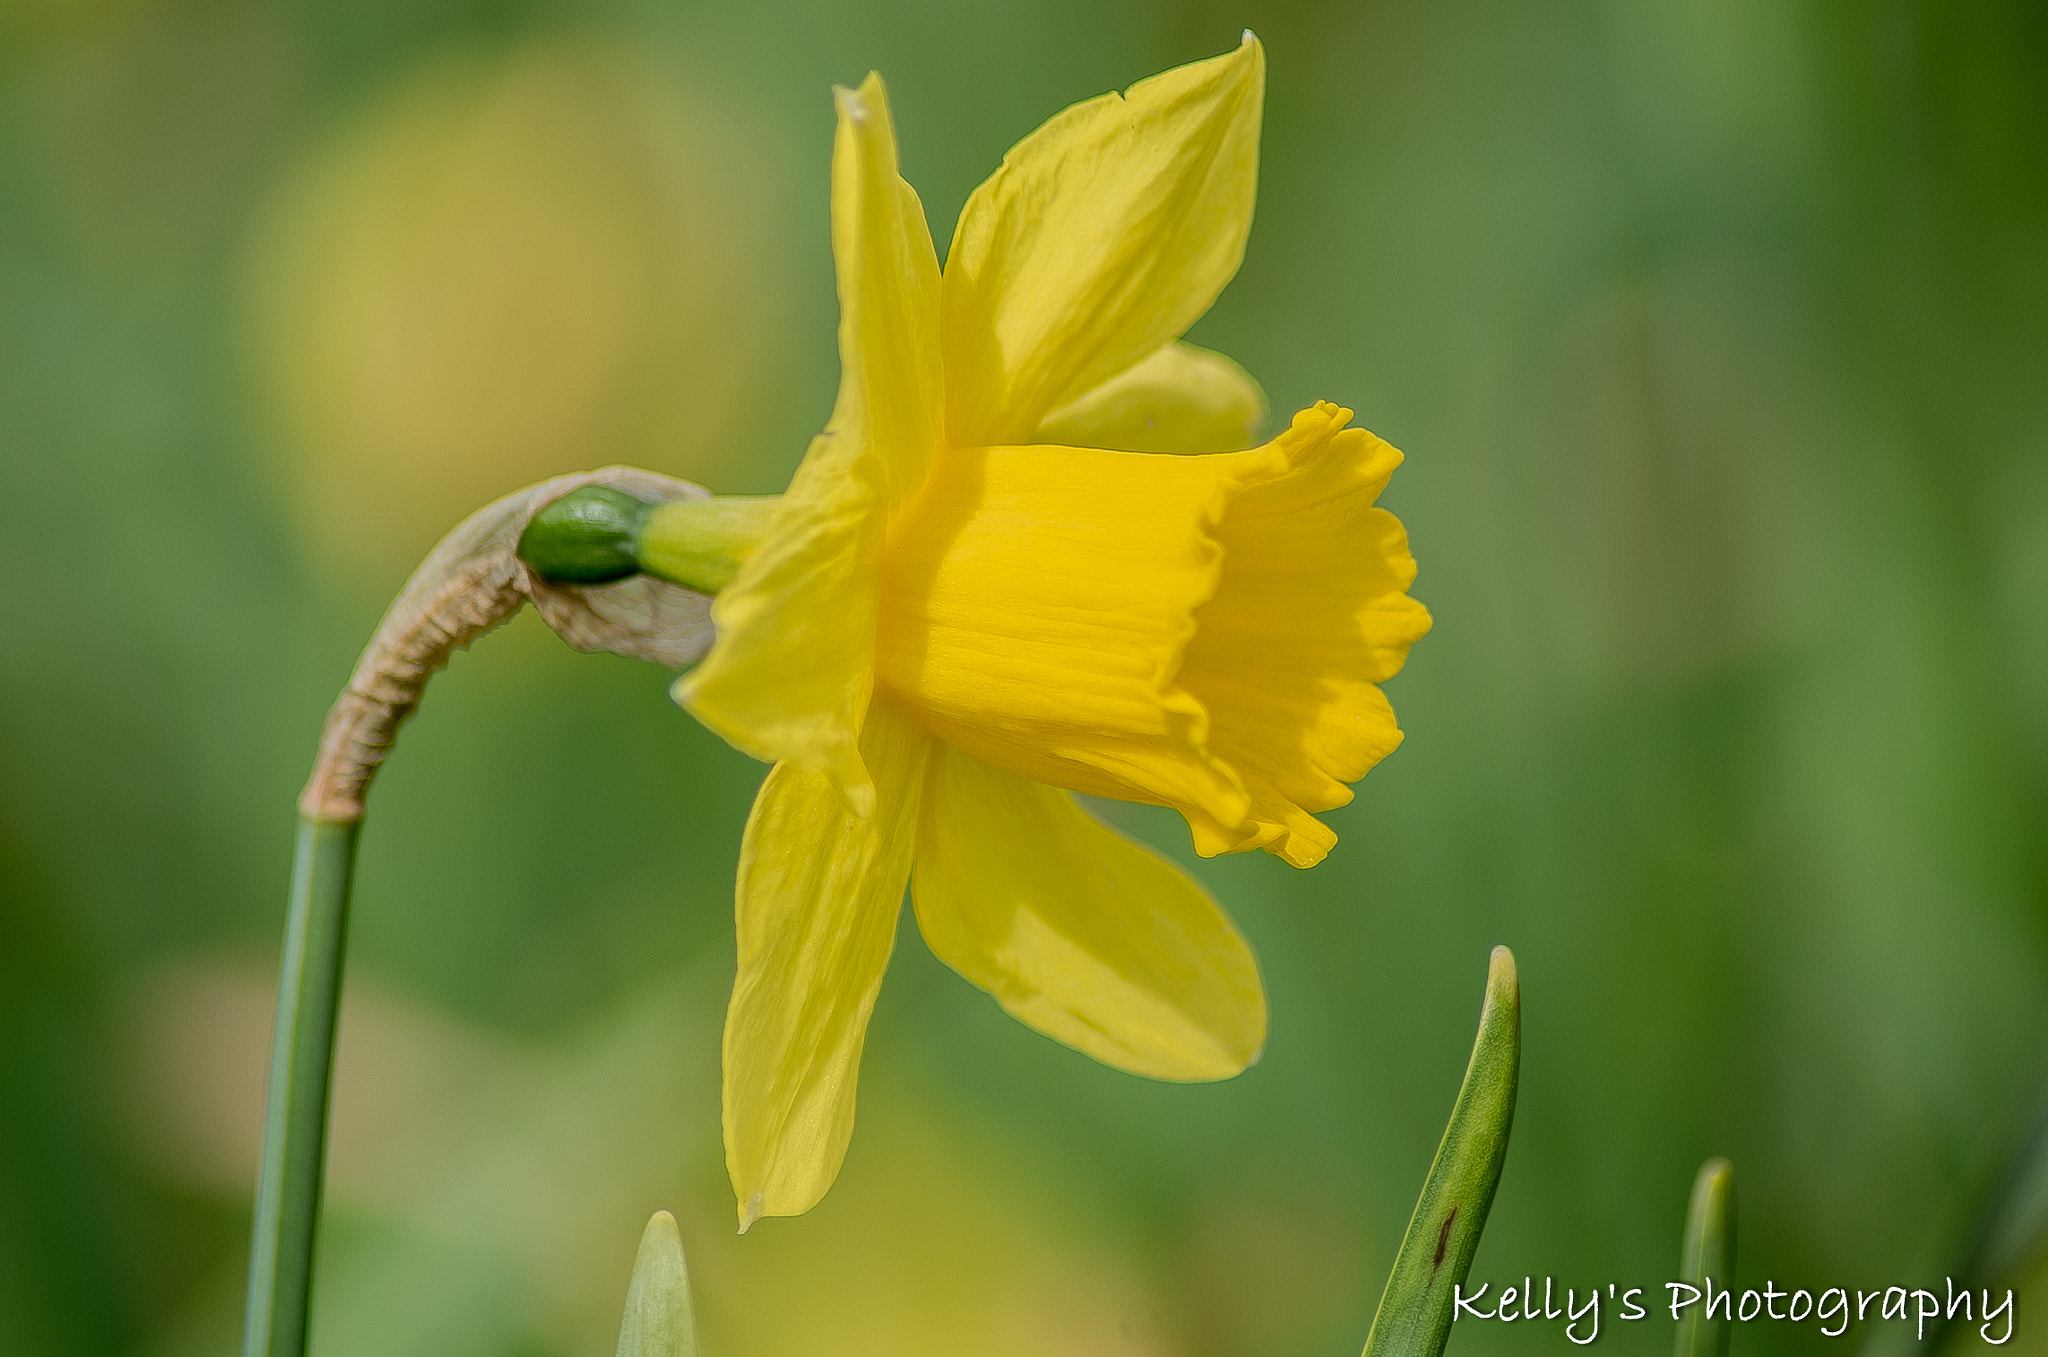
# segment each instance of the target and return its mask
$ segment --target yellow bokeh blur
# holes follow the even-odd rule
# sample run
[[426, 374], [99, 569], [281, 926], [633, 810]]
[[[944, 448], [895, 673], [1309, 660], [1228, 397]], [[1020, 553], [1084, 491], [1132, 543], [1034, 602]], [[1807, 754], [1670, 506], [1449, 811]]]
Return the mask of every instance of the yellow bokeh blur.
[[402, 569], [451, 524], [489, 498], [554, 473], [621, 460], [704, 481], [745, 451], [742, 419], [761, 382], [781, 303], [757, 244], [764, 171], [739, 130], [691, 104], [624, 52], [587, 41], [539, 40], [509, 54], [434, 59], [377, 100], [281, 188], [254, 252], [252, 355], [277, 433], [277, 458], [321, 560], [345, 571]]

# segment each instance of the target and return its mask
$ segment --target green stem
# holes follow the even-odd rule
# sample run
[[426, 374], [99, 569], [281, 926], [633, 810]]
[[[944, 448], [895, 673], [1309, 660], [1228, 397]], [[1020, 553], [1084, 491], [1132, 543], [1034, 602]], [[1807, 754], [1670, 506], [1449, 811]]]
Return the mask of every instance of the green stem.
[[311, 1274], [323, 1182], [324, 1153], [350, 889], [361, 822], [300, 818], [272, 1051], [247, 1300], [244, 1357], [300, 1357], [306, 1350]]
[[[543, 601], [513, 557], [512, 533], [543, 579], [596, 585], [638, 573], [636, 551], [653, 503], [601, 482], [611, 479], [703, 500], [701, 491], [645, 473], [615, 467], [566, 492], [553, 480], [497, 500], [463, 521], [428, 555], [391, 604], [327, 717], [310, 777], [300, 797], [300, 822], [274, 1034], [247, 1297], [244, 1357], [301, 1357], [307, 1348], [311, 1279], [323, 1186], [324, 1155], [350, 891], [364, 802], [375, 773], [392, 751], [400, 728], [417, 708], [428, 681], [453, 654], [510, 617], [528, 597]], [[713, 567], [743, 544], [746, 523], [766, 519], [761, 509], [744, 504], [707, 514], [704, 528], [722, 548], [706, 554]], [[639, 655], [650, 636], [628, 636], [616, 629], [596, 645]]]

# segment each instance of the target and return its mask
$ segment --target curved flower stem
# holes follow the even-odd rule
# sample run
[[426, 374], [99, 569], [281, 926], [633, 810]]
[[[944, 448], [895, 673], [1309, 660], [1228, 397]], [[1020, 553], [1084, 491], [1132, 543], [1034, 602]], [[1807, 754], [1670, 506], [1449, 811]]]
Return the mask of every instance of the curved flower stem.
[[350, 891], [361, 819], [329, 820], [300, 817], [269, 1078], [271, 1096], [266, 1110], [245, 1321], [244, 1357], [296, 1357], [305, 1350], [312, 1262], [322, 1189], [325, 1140]]
[[352, 875], [367, 791], [432, 676], [461, 649], [532, 601], [552, 628], [576, 649], [606, 649], [681, 669], [709, 645], [708, 597], [637, 575], [588, 587], [560, 585], [528, 569], [515, 548], [536, 513], [577, 490], [600, 485], [650, 506], [705, 494], [696, 487], [627, 467], [554, 479], [506, 497], [471, 516], [438, 545], [395, 598], [328, 716], [311, 776], [299, 800], [300, 821], [272, 1051], [246, 1310], [243, 1357], [302, 1357], [307, 1345], [312, 1267], [321, 1205], [325, 1143]]

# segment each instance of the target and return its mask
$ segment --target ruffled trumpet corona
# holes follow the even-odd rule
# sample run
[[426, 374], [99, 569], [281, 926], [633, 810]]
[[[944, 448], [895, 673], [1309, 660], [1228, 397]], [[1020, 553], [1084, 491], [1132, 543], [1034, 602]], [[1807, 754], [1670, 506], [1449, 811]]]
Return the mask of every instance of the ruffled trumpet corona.
[[[742, 1223], [808, 1210], [837, 1175], [853, 1126], [858, 1061], [907, 888], [932, 951], [1025, 1023], [1110, 1065], [1163, 1080], [1213, 1080], [1237, 1074], [1263, 1049], [1267, 1013], [1255, 959], [1235, 925], [1186, 871], [1094, 820], [1072, 793], [1167, 805], [1184, 815], [1202, 856], [1262, 848], [1301, 868], [1320, 862], [1336, 837], [1318, 818], [1402, 738], [1380, 687], [1428, 627], [1402, 525], [1374, 502], [1401, 458], [1336, 404], [1317, 403], [1259, 447], [1262, 393], [1232, 361], [1179, 342], [1238, 268], [1253, 216], [1264, 53], [1248, 33], [1239, 49], [1067, 109], [1017, 145], [966, 203], [942, 270], [918, 198], [901, 176], [889, 105], [879, 76], [838, 92], [831, 200], [842, 379], [833, 413], [779, 501], [675, 500], [632, 528], [636, 565], [716, 593], [716, 644], [674, 688], [677, 701], [740, 750], [773, 764], [746, 828], [737, 883], [738, 971], [724, 1035], [723, 1132]], [[725, 567], [686, 560], [704, 539], [725, 550]]]

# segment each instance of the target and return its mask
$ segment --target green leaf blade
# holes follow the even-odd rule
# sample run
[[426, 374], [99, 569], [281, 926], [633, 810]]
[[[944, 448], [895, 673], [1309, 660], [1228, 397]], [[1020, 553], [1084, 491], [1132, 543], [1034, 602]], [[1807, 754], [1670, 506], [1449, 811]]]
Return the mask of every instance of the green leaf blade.
[[616, 1357], [698, 1357], [696, 1330], [688, 1276], [678, 1225], [670, 1212], [656, 1212], [643, 1232], [629, 1289]]
[[1518, 978], [1513, 954], [1502, 945], [1492, 951], [1479, 1028], [1463, 1083], [1385, 1289], [1364, 1349], [1364, 1357], [1438, 1357], [1449, 1338], [1456, 1290], [1468, 1275], [1504, 1164], [1518, 1088], [1521, 1027]]
[[1687, 1307], [1679, 1319], [1674, 1357], [1726, 1357], [1732, 1336], [1732, 1321], [1709, 1313], [1707, 1288], [1710, 1283], [1724, 1290], [1732, 1285], [1735, 1250], [1735, 1202], [1732, 1164], [1725, 1158], [1709, 1159], [1698, 1172], [1691, 1197], [1681, 1257], [1680, 1280], [1701, 1292], [1698, 1301]]

